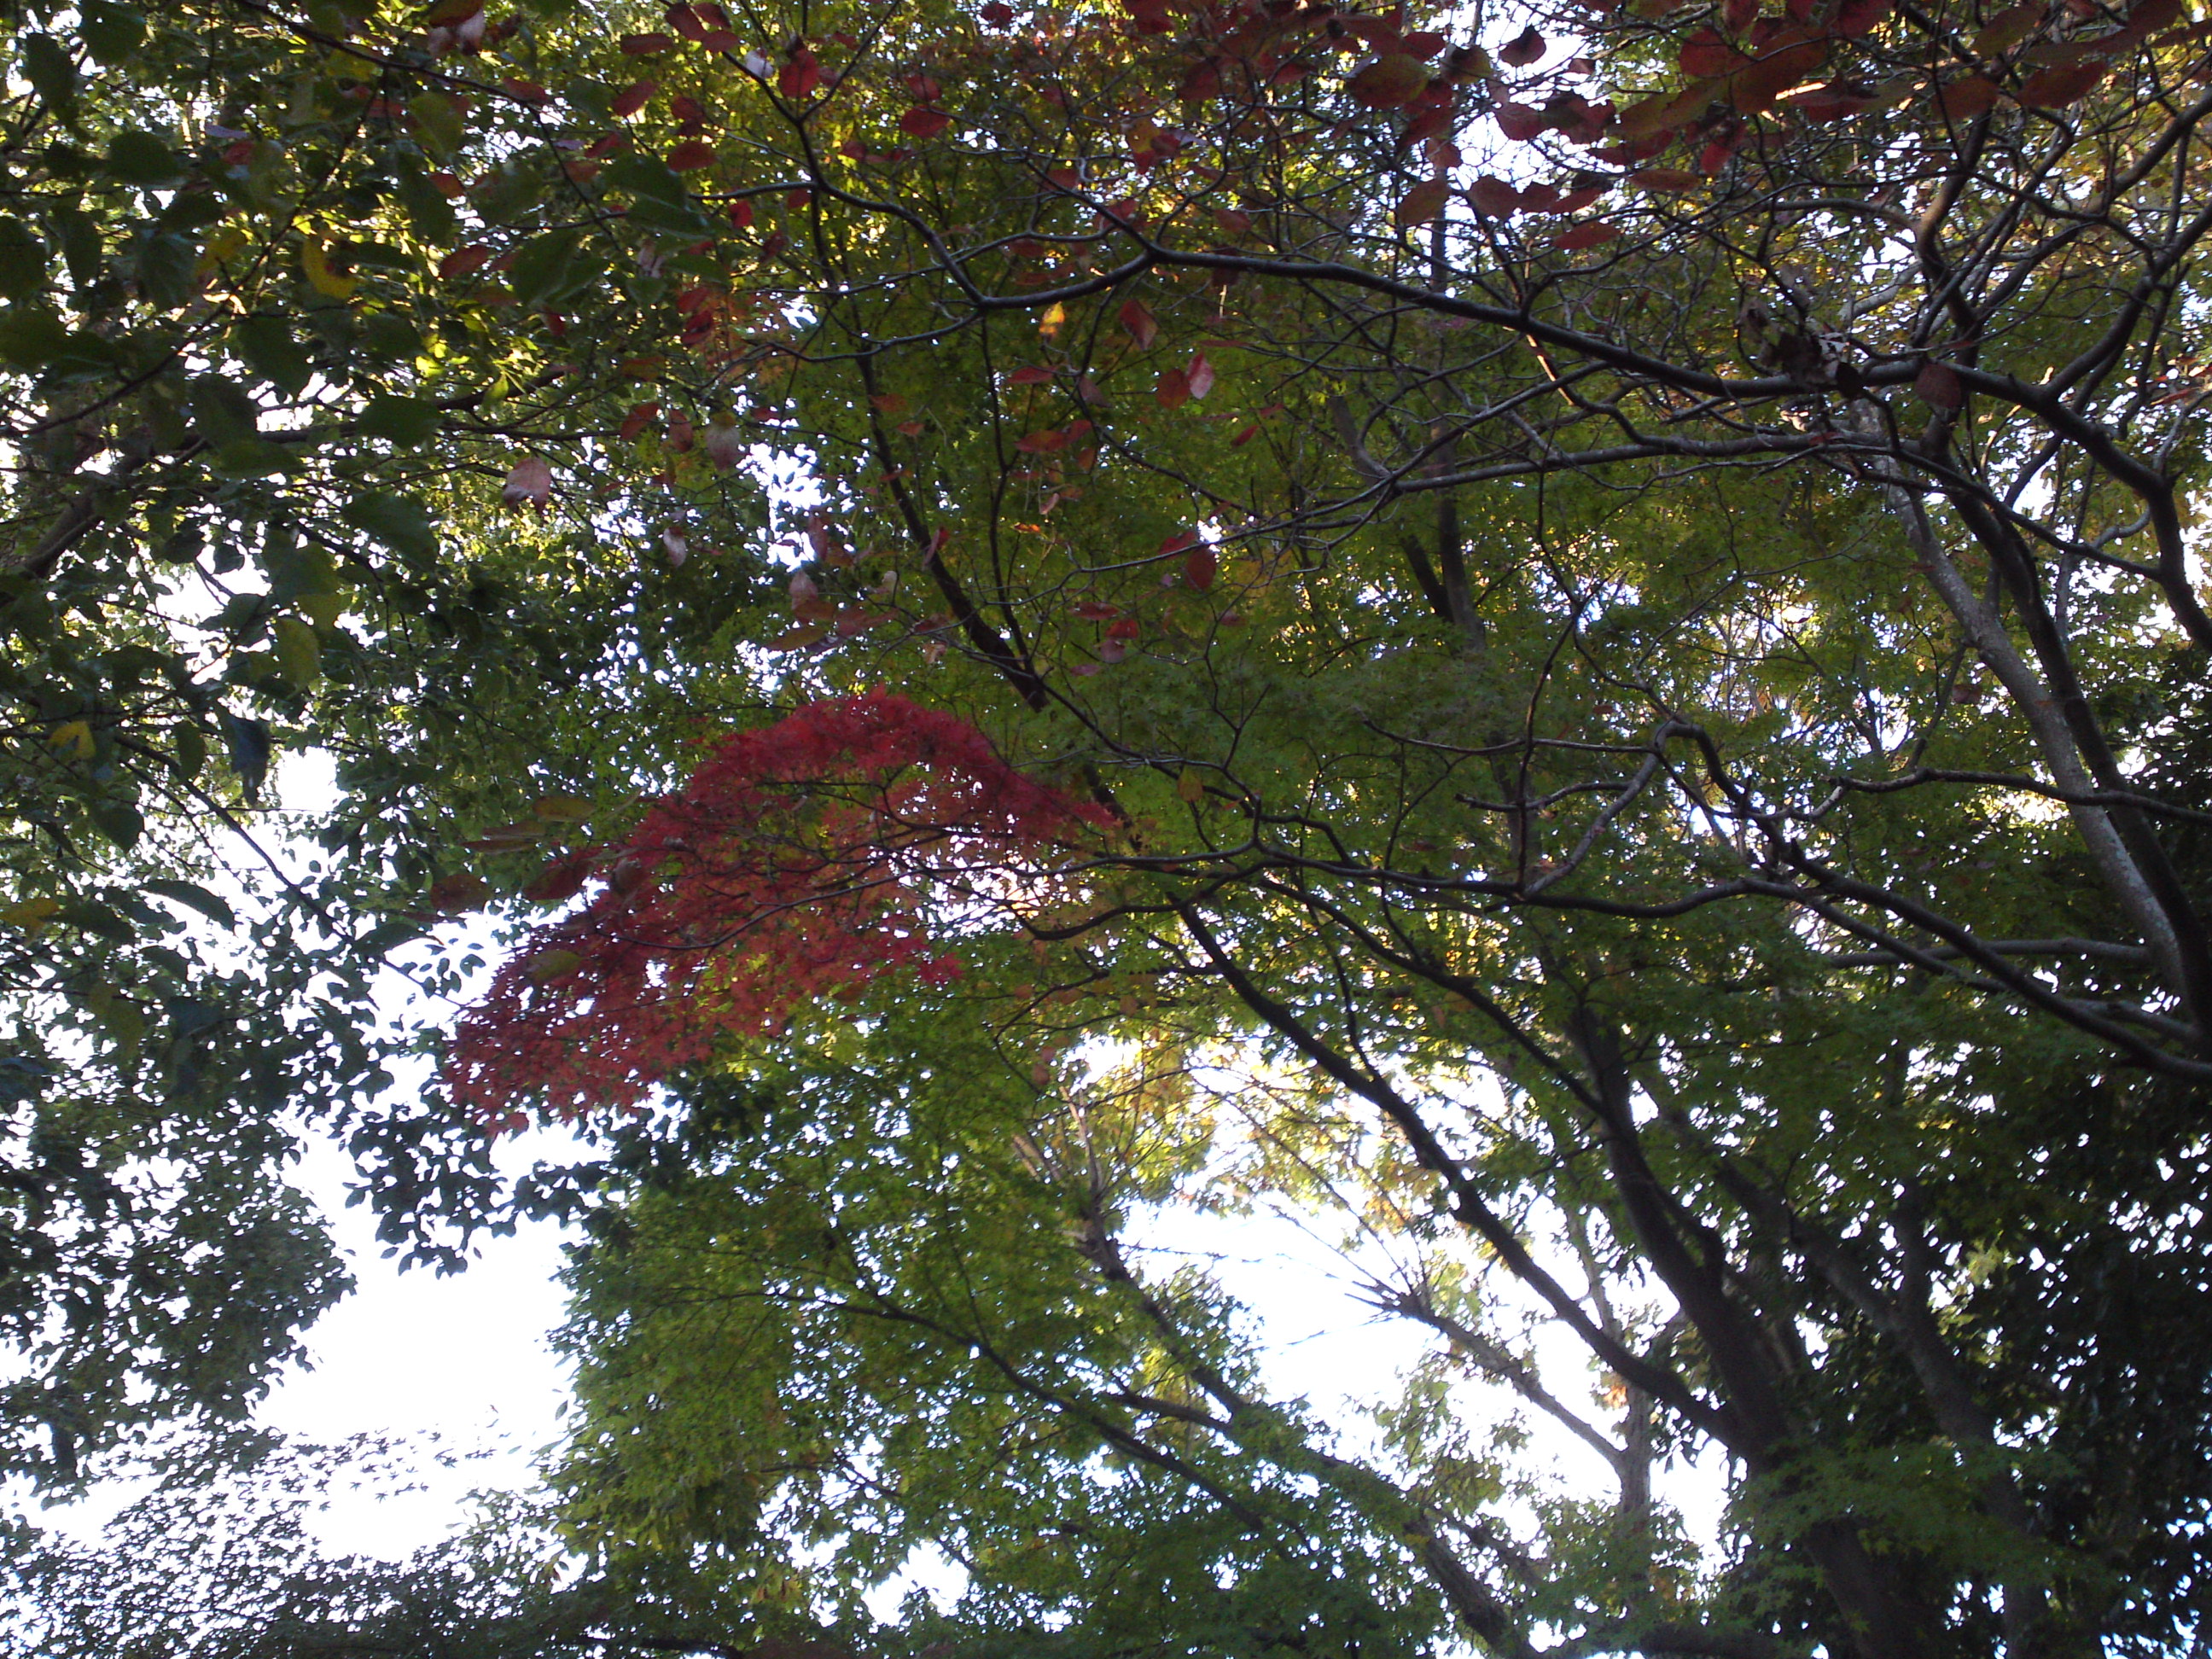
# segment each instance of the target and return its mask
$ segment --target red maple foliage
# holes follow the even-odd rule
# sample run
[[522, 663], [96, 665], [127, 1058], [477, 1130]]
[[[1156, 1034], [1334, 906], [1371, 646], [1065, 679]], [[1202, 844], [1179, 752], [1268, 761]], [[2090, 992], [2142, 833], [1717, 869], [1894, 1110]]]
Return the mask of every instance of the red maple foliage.
[[659, 1080], [708, 1058], [724, 1034], [770, 1035], [803, 1003], [903, 972], [940, 984], [957, 973], [955, 959], [928, 932], [924, 904], [946, 910], [989, 896], [994, 883], [1039, 869], [1104, 815], [1009, 766], [969, 723], [880, 690], [805, 705], [782, 720], [726, 738], [678, 794], [657, 803], [632, 836], [598, 856], [599, 892], [577, 915], [541, 929], [498, 970], [488, 994], [460, 1020], [444, 1073], [455, 1098], [495, 1127], [520, 1127], [526, 1100], [562, 1115], [636, 1106]]

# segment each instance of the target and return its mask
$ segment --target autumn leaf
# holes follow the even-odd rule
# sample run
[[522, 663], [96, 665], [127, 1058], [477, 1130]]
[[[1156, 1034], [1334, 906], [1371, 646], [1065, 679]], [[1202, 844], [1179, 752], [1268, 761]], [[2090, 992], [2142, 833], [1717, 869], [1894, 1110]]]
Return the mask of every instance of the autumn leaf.
[[1161, 373], [1156, 386], [1156, 398], [1162, 407], [1171, 410], [1180, 408], [1192, 396], [1188, 377], [1182, 370], [1169, 369]]
[[1996, 57], [2031, 35], [2045, 19], [2046, 9], [2040, 0], [2025, 0], [1992, 17], [1974, 36], [1972, 48], [1978, 58]]
[[1869, 33], [1886, 18], [1893, 9], [1893, 0], [1841, 0], [1831, 24], [1832, 33], [1843, 38], [1856, 38]]
[[1122, 327], [1133, 339], [1139, 349], [1150, 349], [1158, 334], [1157, 320], [1139, 300], [1130, 299], [1119, 309], [1118, 319]]
[[667, 164], [671, 170], [678, 173], [698, 170], [710, 167], [716, 161], [716, 153], [711, 145], [700, 139], [690, 139], [679, 143], [671, 149], [666, 158]]
[[1953, 121], [1970, 121], [1980, 116], [1992, 107], [2001, 93], [1997, 83], [1985, 76], [1973, 76], [1938, 88], [1934, 102], [1945, 118]]
[[2093, 60], [2075, 64], [2048, 69], [2035, 74], [2021, 85], [2017, 94], [2021, 104], [2033, 108], [2053, 111], [2077, 102], [2102, 81], [2109, 71], [2109, 64]]
[[1047, 367], [1030, 366], [1015, 370], [1009, 377], [1011, 385], [1029, 386], [1051, 383], [1055, 379], [1054, 371]]
[[542, 458], [531, 456], [516, 462], [510, 471], [502, 486], [502, 501], [510, 507], [527, 504], [541, 513], [550, 501], [553, 481], [550, 464]]
[[1198, 592], [1208, 591], [1215, 582], [1218, 568], [1218, 557], [1212, 548], [1202, 544], [1189, 550], [1183, 561], [1183, 577], [1186, 583]]
[[1426, 88], [1431, 76], [1420, 59], [1406, 53], [1395, 53], [1377, 58], [1357, 72], [1346, 83], [1346, 91], [1358, 103], [1372, 109], [1395, 108], [1411, 101]]
[[350, 276], [341, 275], [332, 268], [325, 246], [319, 238], [310, 234], [301, 244], [301, 258], [303, 270], [311, 286], [318, 292], [330, 298], [343, 301], [349, 298], [357, 286], [357, 279]]
[[1591, 221], [1579, 224], [1553, 239], [1553, 246], [1562, 251], [1572, 252], [1589, 248], [1617, 238], [1622, 234], [1618, 227], [1601, 221]]
[[1393, 222], [1402, 228], [1425, 224], [1437, 218], [1443, 211], [1449, 198], [1449, 187], [1444, 179], [1434, 179], [1414, 186], [1400, 202], [1393, 213]]
[[1216, 377], [1214, 368], [1203, 354], [1194, 355], [1184, 376], [1190, 397], [1195, 399], [1204, 399], [1214, 387]]
[[620, 50], [626, 55], [640, 57], [659, 55], [671, 51], [675, 44], [673, 39], [664, 32], [624, 34], [620, 44]]
[[908, 108], [899, 118], [898, 125], [902, 131], [918, 140], [926, 141], [938, 137], [949, 126], [951, 118], [940, 110], [918, 105]]
[[1537, 62], [1544, 56], [1547, 47], [1546, 38], [1532, 26], [1526, 28], [1497, 53], [1500, 61], [1512, 67], [1526, 67]]
[[1550, 122], [1541, 111], [1528, 106], [1510, 101], [1498, 104], [1494, 112], [1501, 132], [1509, 141], [1518, 143], [1530, 142], [1549, 129]]
[[492, 250], [483, 244], [473, 244], [456, 250], [445, 257], [437, 266], [437, 274], [443, 280], [453, 280], [472, 273], [483, 268], [491, 257]]
[[1962, 406], [1964, 396], [1963, 386], [1954, 369], [1946, 363], [1932, 359], [1924, 362], [1912, 383], [1916, 394], [1931, 407], [1944, 411], [1956, 410]]
[[1644, 190], [1657, 192], [1678, 193], [1698, 191], [1705, 187], [1709, 181], [1700, 174], [1676, 168], [1646, 168], [1629, 175], [1629, 182]]
[[625, 118], [636, 113], [644, 107], [659, 91], [659, 82], [641, 80], [635, 83], [618, 96], [609, 107], [615, 117]]

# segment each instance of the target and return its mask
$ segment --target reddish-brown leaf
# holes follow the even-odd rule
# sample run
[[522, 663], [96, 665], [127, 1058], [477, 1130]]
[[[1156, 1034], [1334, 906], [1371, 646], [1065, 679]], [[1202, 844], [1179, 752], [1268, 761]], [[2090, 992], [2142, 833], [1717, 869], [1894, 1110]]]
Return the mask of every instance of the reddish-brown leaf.
[[553, 860], [520, 889], [521, 896], [531, 902], [545, 904], [563, 902], [580, 891], [588, 878], [593, 861], [593, 854], [585, 850]]
[[1443, 179], [1436, 179], [1417, 185], [1405, 196], [1394, 210], [1393, 222], [1401, 228], [1410, 228], [1428, 223], [1439, 216], [1449, 198], [1449, 187]]
[[550, 503], [554, 482], [549, 463], [541, 458], [532, 456], [519, 460], [511, 469], [502, 486], [502, 501], [508, 506], [529, 505], [540, 512]]
[[1492, 218], [1508, 218], [1521, 207], [1521, 193], [1511, 183], [1493, 176], [1485, 175], [1474, 181], [1468, 191], [1468, 201], [1480, 212]]
[[1540, 136], [1551, 125], [1542, 112], [1531, 106], [1514, 102], [1502, 102], [1496, 107], [1495, 115], [1502, 134], [1510, 141], [1518, 143], [1528, 142]]
[[1972, 48], [1977, 57], [1990, 58], [2002, 54], [2029, 36], [2044, 21], [2046, 9], [2040, 0], [2024, 0], [1991, 18], [1973, 37]]
[[623, 35], [620, 49], [624, 54], [633, 56], [647, 56], [661, 54], [672, 50], [674, 45], [674, 40], [664, 32], [641, 33]]
[[1526, 67], [1540, 60], [1547, 49], [1546, 38], [1531, 25], [1498, 52], [1499, 61], [1514, 67]]
[[483, 244], [472, 244], [456, 250], [445, 257], [438, 265], [438, 274], [441, 279], [451, 280], [471, 274], [483, 268], [491, 257], [491, 249]]
[[1822, 43], [1809, 40], [1777, 49], [1729, 77], [1728, 101], [1741, 113], [1757, 113], [1772, 106], [1782, 93], [1794, 87], [1819, 69], [1826, 58], [1826, 48]]
[[2017, 95], [2023, 105], [2037, 109], [2055, 110], [2071, 105], [2087, 94], [2108, 73], [2109, 64], [2094, 60], [2075, 64], [2049, 69], [2034, 75], [2021, 86]]
[[1204, 399], [1214, 387], [1216, 378], [1215, 370], [1208, 359], [1202, 353], [1194, 356], [1185, 376], [1190, 396], [1195, 399]]
[[1697, 80], [1722, 76], [1743, 66], [1750, 60], [1738, 52], [1714, 28], [1707, 25], [1693, 32], [1685, 41], [1679, 55], [1679, 65], [1683, 74]]
[[918, 140], [927, 141], [941, 134], [950, 124], [950, 117], [940, 110], [918, 105], [908, 108], [900, 117], [898, 125], [902, 131]]
[[1172, 410], [1179, 408], [1190, 398], [1190, 387], [1186, 374], [1181, 370], [1169, 369], [1162, 372], [1156, 386], [1156, 398], [1162, 407]]
[[1893, 9], [1893, 0], [1841, 0], [1831, 26], [1832, 33], [1844, 38], [1857, 38], [1869, 33], [1887, 18]]
[[1955, 410], [1962, 405], [1964, 396], [1963, 386], [1955, 371], [1948, 364], [1931, 359], [1923, 363], [1913, 382], [1914, 392], [1929, 405], [1941, 410]]
[[1149, 311], [1139, 300], [1130, 299], [1119, 309], [1118, 317], [1122, 328], [1131, 335], [1140, 349], [1151, 348], [1158, 335], [1158, 323]]
[[644, 107], [659, 91], [659, 83], [650, 81], [639, 81], [619, 95], [611, 106], [612, 115], [625, 118], [636, 113]]
[[1411, 101], [1425, 89], [1431, 76], [1421, 60], [1404, 52], [1395, 52], [1376, 59], [1357, 72], [1346, 84], [1346, 90], [1354, 100], [1366, 107], [1376, 109], [1395, 108]]
[[1578, 224], [1554, 239], [1553, 246], [1562, 251], [1573, 252], [1592, 247], [1617, 238], [1622, 234], [1617, 226], [1603, 222], [1591, 221]]
[[802, 54], [782, 66], [777, 76], [777, 89], [785, 99], [795, 100], [806, 97], [820, 86], [822, 79], [819, 64], [809, 54]]
[[2001, 93], [1996, 82], [1985, 76], [1973, 76], [1948, 83], [1936, 90], [1935, 101], [1939, 111], [1947, 119], [1955, 122], [1971, 121], [1984, 113], [1993, 106]]
[[1867, 110], [1874, 101], [1870, 95], [1832, 86], [1792, 94], [1784, 100], [1807, 123], [1821, 124], [1843, 119]]
[[712, 166], [716, 159], [715, 151], [710, 144], [701, 139], [690, 139], [679, 143], [671, 149], [666, 159], [668, 167], [676, 172], [695, 171]]
[[633, 441], [657, 420], [660, 408], [658, 403], [646, 402], [635, 404], [627, 414], [619, 430], [619, 441], [625, 442]]
[[1193, 548], [1186, 554], [1183, 563], [1183, 579], [1194, 589], [1202, 592], [1209, 590], [1216, 580], [1218, 567], [1217, 555], [1211, 547], [1201, 544]]
[[1011, 383], [1018, 386], [1048, 384], [1055, 378], [1054, 370], [1048, 367], [1030, 366], [1015, 370], [1010, 377]]

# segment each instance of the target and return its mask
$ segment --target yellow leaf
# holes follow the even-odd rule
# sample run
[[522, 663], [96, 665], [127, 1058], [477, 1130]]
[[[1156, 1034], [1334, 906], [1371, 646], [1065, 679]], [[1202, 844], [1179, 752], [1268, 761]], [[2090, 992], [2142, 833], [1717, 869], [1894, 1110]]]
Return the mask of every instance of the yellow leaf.
[[61, 906], [58, 901], [48, 896], [39, 896], [21, 901], [0, 910], [0, 921], [27, 933], [35, 933], [60, 911]]
[[219, 227], [211, 234], [197, 262], [196, 273], [203, 276], [211, 274], [249, 246], [251, 240], [244, 230], [234, 225]]
[[319, 239], [311, 236], [302, 243], [302, 266], [310, 284], [319, 292], [329, 297], [343, 301], [349, 298], [356, 285], [356, 278], [339, 275], [330, 264], [325, 247]]
[[313, 626], [298, 617], [282, 616], [271, 623], [272, 641], [280, 672], [287, 682], [302, 691], [313, 686], [319, 676], [319, 644]]
[[1039, 332], [1048, 340], [1055, 338], [1067, 321], [1067, 313], [1064, 303], [1056, 302], [1042, 314], [1039, 323]]
[[533, 805], [533, 812], [538, 817], [568, 823], [580, 823], [588, 819], [596, 809], [594, 802], [580, 797], [566, 794], [548, 794], [537, 799]]
[[88, 759], [94, 752], [94, 741], [88, 720], [81, 719], [58, 725], [49, 735], [49, 743], [52, 747], [70, 750], [77, 759]]

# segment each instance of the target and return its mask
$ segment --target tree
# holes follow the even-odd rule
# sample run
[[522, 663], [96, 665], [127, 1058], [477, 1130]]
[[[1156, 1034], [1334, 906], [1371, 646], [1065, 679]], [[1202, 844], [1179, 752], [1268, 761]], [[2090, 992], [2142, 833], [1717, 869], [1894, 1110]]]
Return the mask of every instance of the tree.
[[[1108, 1650], [1852, 1652], [2164, 1650], [2196, 1629], [2202, 1461], [2148, 1455], [2205, 1433], [2197, 1305], [2206, 978], [2196, 714], [2207, 634], [2187, 538], [2203, 459], [2193, 348], [2203, 42], [2179, 8], [1747, 5], [1471, 20], [1309, 5], [766, 9], [550, 18], [258, 12], [285, 74], [234, 73], [351, 234], [301, 231], [291, 185], [251, 204], [259, 127], [236, 121], [242, 234], [301, 274], [209, 307], [249, 368], [266, 314], [319, 318], [321, 380], [293, 388], [307, 462], [227, 496], [222, 472], [295, 452], [198, 386], [170, 319], [126, 362], [97, 279], [9, 313], [10, 359], [52, 398], [94, 357], [103, 392], [52, 429], [188, 403], [184, 517], [252, 526], [279, 611], [288, 549], [325, 544], [380, 610], [341, 646], [302, 608], [246, 692], [348, 759], [330, 838], [343, 917], [593, 894], [507, 969], [453, 1076], [489, 1115], [664, 1087], [680, 1135], [634, 1177], [577, 1272], [586, 1420], [568, 1476], [577, 1534], [603, 1550], [725, 1559], [763, 1595], [839, 1604], [925, 1543], [968, 1566], [961, 1639]], [[1144, 1267], [1143, 1218], [1173, 1203], [1327, 1206], [1394, 1253], [1374, 1298], [1437, 1342], [1370, 1451], [1265, 1393], [1219, 1287]], [[1460, 1377], [1565, 1422], [1613, 1477], [1613, 1502], [1542, 1490]], [[134, 471], [125, 520], [67, 568], [83, 595], [160, 591], [166, 523]], [[788, 748], [881, 684], [938, 720], [939, 749]], [[1723, 1551], [1678, 1539], [1664, 1474], [1692, 1450], [1726, 1462], [1736, 1506]], [[914, 777], [952, 751], [1052, 809], [979, 819]], [[1594, 1412], [1523, 1334], [1563, 1326], [1606, 1371]], [[31, 118], [62, 119], [79, 87], [25, 42]], [[416, 1139], [455, 1121], [440, 1103], [378, 1137], [416, 1181]], [[108, 179], [151, 152], [95, 123]], [[125, 312], [161, 311], [143, 238]], [[486, 1202], [467, 1166], [429, 1206]], [[614, 1059], [575, 1080], [554, 1038]], [[82, 747], [41, 705], [46, 755]]]
[[[1319, 6], [872, 15], [849, 27], [683, 8], [629, 47], [657, 67], [617, 101], [668, 158], [607, 173], [624, 227], [682, 241], [722, 206], [741, 233], [678, 252], [695, 402], [639, 411], [641, 453], [693, 515], [757, 501], [773, 453], [818, 495], [791, 584], [794, 692], [895, 682], [965, 710], [1115, 828], [995, 849], [997, 936], [918, 869], [902, 895], [964, 964], [949, 998], [851, 980], [858, 1015], [805, 1006], [772, 1042], [730, 1035], [789, 922], [749, 896], [801, 870], [838, 904], [849, 852], [778, 856], [684, 939], [629, 927], [686, 891], [694, 852], [647, 838], [592, 911], [600, 945], [562, 924], [513, 967], [470, 1055], [554, 1022], [583, 1043], [629, 1042], [629, 1005], [590, 1000], [609, 939], [667, 963], [722, 1072], [761, 1081], [794, 1127], [724, 1155], [725, 1203], [647, 1196], [580, 1281], [588, 1401], [577, 1500], [619, 1534], [768, 1551], [830, 1534], [848, 1589], [918, 1540], [968, 1547], [978, 1619], [1066, 1618], [1109, 1646], [1163, 1618], [1117, 1600], [1129, 1584], [1249, 1583], [1314, 1545], [1400, 1641], [1424, 1641], [1423, 1607], [1497, 1650], [1863, 1651], [2158, 1646], [2195, 1627], [2191, 1483], [2136, 1482], [2153, 1423], [2200, 1435], [2194, 1327], [2153, 1381], [2088, 1312], [2119, 1261], [2136, 1318], [2185, 1293], [2201, 1169], [2203, 890], [2180, 747], [2207, 640], [2185, 529], [2202, 456], [2186, 315], [2197, 240], [2198, 33], [2177, 8], [1911, 11], [1850, 5], [1535, 16], [1490, 44]], [[1182, 1110], [1157, 1080], [1240, 1055], [1253, 1188], [1302, 1198], [1350, 1182], [1349, 1215], [1419, 1241], [1378, 1299], [1591, 1443], [1620, 1476], [1617, 1504], [1514, 1524], [1448, 1408], [1405, 1407], [1394, 1457], [1346, 1463], [1219, 1356], [1231, 1328], [1201, 1291], [1171, 1297], [1128, 1267], [1115, 1218], [1137, 1201], [1213, 1190], [1212, 1136], [1164, 1185], [1127, 1147]], [[1068, 1335], [1012, 1317], [998, 1255], [1051, 1237], [1013, 1222], [939, 1259], [841, 1182], [914, 1201], [942, 1167], [998, 1190], [1058, 1194]], [[1693, 1572], [1669, 1555], [1654, 1463], [1704, 1444], [1737, 1472], [1736, 1553]], [[1514, 1340], [1511, 1295], [1574, 1332], [1612, 1376], [1618, 1425], [1591, 1422]], [[1030, 1121], [996, 1124], [947, 1031], [987, 1020]], [[1289, 1630], [1164, 1637], [1199, 1645], [1382, 1639], [1272, 1585]], [[908, 1141], [945, 1081], [1013, 1162]], [[1379, 1124], [1403, 1151], [1370, 1177], [1349, 1154]], [[802, 1391], [829, 1357], [866, 1412]], [[1043, 1503], [1066, 1546], [1011, 1560]], [[1012, 1449], [1036, 1416], [1058, 1433], [1030, 1477]], [[1175, 1050], [1120, 1072], [1088, 1039]], [[817, 796], [881, 786], [859, 757]], [[1091, 1520], [1139, 1504], [1141, 1545]], [[915, 1396], [919, 1351], [955, 1368]]]

